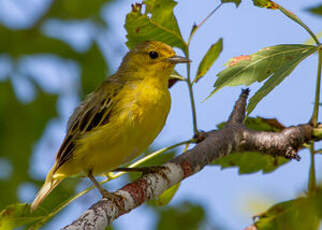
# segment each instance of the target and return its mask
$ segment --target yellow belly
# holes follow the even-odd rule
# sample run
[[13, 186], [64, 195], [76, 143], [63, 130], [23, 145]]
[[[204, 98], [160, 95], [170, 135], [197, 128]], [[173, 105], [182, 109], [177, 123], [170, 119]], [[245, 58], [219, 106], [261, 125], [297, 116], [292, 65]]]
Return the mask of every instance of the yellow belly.
[[117, 109], [112, 112], [109, 123], [94, 130], [83, 136], [78, 142], [74, 151], [72, 160], [67, 162], [59, 168], [55, 174], [64, 177], [69, 176], [86, 175], [90, 169], [94, 175], [100, 175], [120, 166], [120, 165], [133, 159], [142, 153], [153, 141], [161, 131], [165, 123], [170, 107], [170, 97], [168, 89], [164, 87], [156, 87], [152, 84], [143, 83], [127, 86], [120, 92], [118, 102], [116, 106]]

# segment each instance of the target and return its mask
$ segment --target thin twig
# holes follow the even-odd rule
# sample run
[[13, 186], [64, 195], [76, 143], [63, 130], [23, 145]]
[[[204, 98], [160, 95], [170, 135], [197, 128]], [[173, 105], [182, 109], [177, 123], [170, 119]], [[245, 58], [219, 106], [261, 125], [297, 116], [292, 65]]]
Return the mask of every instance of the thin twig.
[[321, 77], [322, 59], [322, 46], [320, 46], [318, 52], [318, 66], [316, 84], [315, 99], [313, 112], [312, 117], [312, 122], [314, 127], [317, 127], [318, 123], [318, 116], [320, 104], [320, 93]]
[[[192, 114], [193, 124], [193, 131], [195, 135], [199, 132], [197, 122], [197, 118], [195, 102], [194, 98], [193, 87], [193, 83], [191, 80], [191, 67], [190, 63], [187, 63], [187, 80], [186, 80], [189, 92], [190, 101], [191, 105]], [[189, 48], [191, 41], [192, 38], [196, 31], [213, 15], [223, 4], [224, 3], [221, 3], [204, 18], [198, 25], [194, 25], [188, 39], [187, 45], [185, 50], [184, 51], [186, 58], [190, 59], [189, 58]]]
[[272, 132], [256, 131], [248, 129], [242, 124], [242, 115], [237, 113], [245, 113], [246, 100], [248, 92], [244, 90], [236, 103], [230, 119], [222, 130], [207, 132], [206, 138], [191, 149], [181, 154], [175, 158], [164, 164], [160, 171], [147, 174], [144, 175], [137, 180], [125, 186], [114, 193], [123, 198], [119, 201], [115, 201], [103, 199], [93, 205], [86, 211], [75, 221], [70, 225], [63, 228], [66, 230], [78, 229], [97, 230], [104, 229], [118, 217], [129, 212], [142, 204], [146, 201], [157, 197], [172, 186], [178, 183], [201, 170], [208, 164], [213, 161], [236, 151], [255, 151], [269, 154], [274, 156], [278, 155], [294, 159], [299, 159], [297, 152], [302, 145], [312, 140], [312, 126], [308, 124], [289, 127], [284, 129], [280, 132]]

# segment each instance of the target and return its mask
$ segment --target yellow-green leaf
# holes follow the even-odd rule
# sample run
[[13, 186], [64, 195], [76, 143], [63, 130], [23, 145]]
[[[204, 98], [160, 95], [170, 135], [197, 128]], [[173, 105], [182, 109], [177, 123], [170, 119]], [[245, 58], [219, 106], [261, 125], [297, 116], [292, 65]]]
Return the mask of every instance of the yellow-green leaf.
[[320, 2], [320, 4], [313, 7], [307, 9], [307, 10], [316, 15], [321, 16], [322, 16], [322, 5]]
[[273, 171], [282, 165], [290, 161], [282, 157], [274, 157], [270, 155], [257, 152], [235, 152], [237, 153], [232, 153], [226, 156], [212, 162], [211, 165], [219, 165], [223, 169], [233, 167], [238, 167], [238, 174], [247, 174], [254, 173], [260, 171], [264, 173], [269, 173]]
[[192, 203], [188, 201], [179, 203], [177, 206], [168, 206], [161, 209], [157, 209], [160, 215], [155, 229], [158, 230], [179, 230], [177, 229], [191, 230], [202, 229], [201, 225], [205, 222], [206, 216], [205, 211], [201, 205]]
[[49, 10], [45, 15], [46, 18], [50, 18], [71, 19], [86, 19], [96, 17], [98, 16], [98, 13], [103, 5], [104, 5], [111, 1], [105, 0], [82, 0], [80, 5], [79, 0], [56, 0], [52, 2]]
[[106, 79], [108, 71], [108, 67], [106, 63], [103, 55], [99, 48], [98, 43], [94, 42], [91, 47], [87, 51], [87, 52], [82, 54], [82, 58], [79, 59], [79, 62], [82, 68], [82, 75], [81, 79], [82, 83], [82, 91], [83, 95], [86, 95], [92, 91], [105, 79]]
[[170, 79], [176, 79], [181, 81], [185, 81], [186, 80], [185, 77], [184, 77], [176, 71], [174, 70], [175, 71], [171, 74], [170, 75]]
[[216, 61], [220, 54], [223, 48], [223, 40], [221, 37], [219, 40], [210, 47], [200, 63], [198, 69], [197, 74], [194, 80], [194, 82], [196, 82], [200, 80], [208, 71], [215, 61]]
[[304, 51], [300, 54], [294, 59], [281, 67], [280, 69], [273, 73], [273, 74], [264, 84], [255, 94], [250, 100], [248, 105], [247, 108], [247, 113], [250, 114], [259, 102], [278, 85], [294, 70], [299, 63], [307, 57], [315, 52], [316, 50], [315, 48], [311, 48]]
[[[315, 40], [311, 37], [311, 38], [305, 41], [304, 44], [307, 45], [315, 45], [316, 44]], [[321, 39], [322, 37], [322, 31], [318, 32], [316, 35], [315, 33], [316, 38]]]
[[278, 9], [279, 5], [278, 7], [278, 4], [270, 0], [253, 0], [253, 4], [256, 6], [269, 9]]
[[43, 133], [48, 121], [56, 116], [56, 106], [57, 96], [53, 95], [47, 94], [40, 89], [36, 92], [35, 91], [36, 96], [34, 100], [26, 104], [19, 101], [16, 96], [12, 85], [10, 81], [0, 82], [0, 147], [1, 145], [0, 155], [3, 159], [7, 159], [13, 169], [9, 178], [10, 182], [4, 180], [0, 180], [0, 188], [7, 188], [5, 189], [0, 189], [0, 197], [1, 197], [6, 199], [0, 199], [0, 210], [8, 205], [8, 204], [18, 202], [18, 188], [23, 183], [36, 181], [30, 177], [29, 170], [30, 158], [34, 144], [40, 138]]
[[292, 200], [280, 203], [273, 206], [265, 212], [257, 216], [258, 220], [254, 225], [260, 230], [283, 230], [287, 229], [306, 230], [310, 229], [315, 230], [319, 229], [320, 222], [322, 218], [322, 193], [321, 188], [318, 188], [316, 194], [310, 196], [302, 197]]
[[126, 15], [126, 20], [125, 27], [127, 31], [127, 45], [130, 49], [137, 44], [145, 41], [152, 40], [156, 40], [161, 41], [175, 47], [177, 47], [183, 50], [186, 48], [186, 44], [182, 37], [178, 26], [177, 21], [173, 13], [173, 9], [177, 3], [172, 0], [148, 0], [143, 2], [145, 6], [145, 12], [142, 12], [142, 4], [138, 4], [132, 5], [132, 11]]
[[153, 200], [149, 201], [149, 204], [153, 205], [162, 206], [167, 205], [173, 198], [179, 188], [180, 184], [180, 183], [174, 185], [165, 191], [157, 198]]
[[21, 204], [14, 204], [10, 205], [0, 212], [0, 229], [7, 230], [15, 229], [17, 227], [24, 225], [28, 225], [33, 223], [37, 221], [43, 217], [39, 216], [36, 216], [31, 213], [28, 204], [24, 204], [20, 203]]
[[12, 30], [0, 25], [0, 47], [1, 53], [5, 53], [10, 55], [16, 58], [20, 57], [24, 55], [41, 54], [45, 54], [49, 53], [61, 56], [61, 57], [75, 59], [79, 58], [80, 55], [76, 52], [68, 45], [62, 41], [57, 39], [48, 37], [41, 33], [38, 29], [20, 30]]
[[240, 5], [241, 1], [242, 0], [221, 0], [221, 3], [234, 3], [236, 6], [237, 7]]
[[259, 101], [256, 99], [261, 99], [265, 96], [276, 86], [289, 75], [296, 66], [305, 58], [317, 51], [317, 47], [313, 46], [297, 44], [291, 45], [280, 45], [264, 48], [254, 54], [248, 55], [244, 55], [230, 59], [227, 64], [227, 68], [217, 74], [218, 78], [214, 85], [215, 88], [209, 97], [222, 88], [226, 86], [249, 85], [255, 82], [260, 82], [270, 77], [271, 77], [265, 84], [265, 85], [250, 105], [248, 105], [248, 114], [252, 110]]

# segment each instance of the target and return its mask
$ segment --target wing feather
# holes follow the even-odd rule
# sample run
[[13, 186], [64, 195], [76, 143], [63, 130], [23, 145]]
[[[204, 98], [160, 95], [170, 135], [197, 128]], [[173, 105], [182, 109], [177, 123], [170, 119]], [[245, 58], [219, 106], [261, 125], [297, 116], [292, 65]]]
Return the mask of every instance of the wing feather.
[[72, 158], [75, 147], [76, 141], [85, 134], [95, 128], [108, 124], [109, 120], [109, 116], [112, 110], [116, 100], [113, 100], [122, 88], [124, 83], [112, 77], [107, 80], [99, 87], [95, 91], [88, 95], [84, 101], [75, 109], [68, 122], [67, 127], [67, 133], [61, 146], [57, 153], [56, 160], [56, 166], [54, 172], [62, 165], [67, 161]]

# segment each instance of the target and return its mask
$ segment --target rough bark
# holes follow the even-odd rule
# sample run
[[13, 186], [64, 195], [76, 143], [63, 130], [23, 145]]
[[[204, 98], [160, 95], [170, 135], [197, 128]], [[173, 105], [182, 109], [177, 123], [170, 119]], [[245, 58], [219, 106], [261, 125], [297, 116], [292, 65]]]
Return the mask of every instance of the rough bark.
[[155, 198], [164, 191], [188, 177], [198, 172], [215, 159], [217, 159], [237, 151], [257, 151], [266, 154], [277, 155], [292, 159], [300, 159], [297, 152], [303, 144], [313, 139], [312, 132], [312, 125], [306, 124], [286, 128], [279, 132], [266, 132], [250, 130], [243, 125], [245, 114], [246, 103], [249, 91], [249, 89], [243, 90], [224, 128], [220, 130], [206, 132], [197, 137], [200, 141], [195, 147], [171, 160], [165, 164], [163, 168], [156, 172], [146, 174], [137, 180], [128, 184], [114, 193], [122, 198], [117, 201], [111, 201], [104, 198], [93, 205], [71, 224], [63, 228], [70, 230], [74, 229], [99, 230], [103, 230], [117, 218], [122, 215], [129, 212], [148, 200]]

